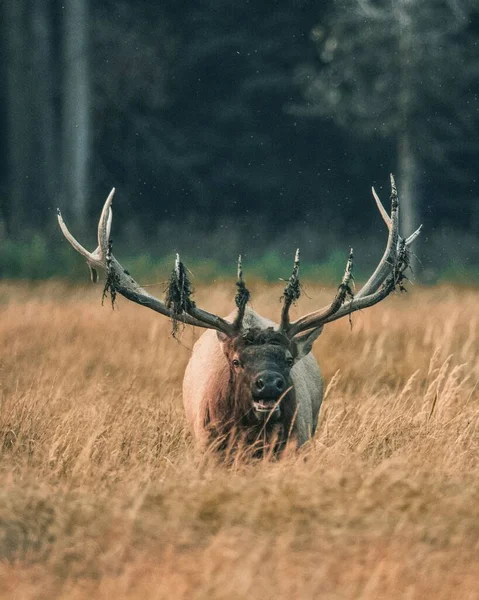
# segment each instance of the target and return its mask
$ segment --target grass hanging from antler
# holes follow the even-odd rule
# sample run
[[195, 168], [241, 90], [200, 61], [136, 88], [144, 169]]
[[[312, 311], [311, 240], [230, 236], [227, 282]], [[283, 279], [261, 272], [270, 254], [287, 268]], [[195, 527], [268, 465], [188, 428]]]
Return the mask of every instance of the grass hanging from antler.
[[[114, 309], [119, 286], [119, 278], [114, 269], [111, 268], [112, 262], [112, 240], [108, 240], [108, 248], [106, 258], [106, 279], [102, 295], [102, 304], [103, 304], [109, 293], [110, 297], [113, 310]], [[94, 270], [91, 266], [92, 278]]]
[[237, 277], [236, 285], [237, 291], [235, 297], [235, 303], [238, 309], [238, 313], [234, 323], [235, 329], [240, 330], [242, 326], [242, 322], [245, 314], [246, 306], [249, 301], [251, 296], [250, 292], [246, 287], [243, 277], [242, 264], [242, 259], [241, 254], [238, 258]]
[[279, 300], [284, 302], [283, 307], [281, 320], [282, 328], [286, 330], [289, 325], [289, 310], [291, 306], [297, 302], [300, 297], [302, 289], [301, 288], [301, 284], [299, 280], [300, 256], [300, 252], [298, 247], [295, 254], [294, 264], [292, 273], [284, 289], [283, 294]]
[[179, 317], [190, 311], [196, 304], [190, 299], [193, 292], [192, 286], [187, 274], [187, 270], [177, 254], [174, 268], [171, 274], [166, 290], [166, 295], [165, 302], [168, 309], [171, 310], [172, 334], [175, 338], [179, 328], [179, 323], [183, 321]]

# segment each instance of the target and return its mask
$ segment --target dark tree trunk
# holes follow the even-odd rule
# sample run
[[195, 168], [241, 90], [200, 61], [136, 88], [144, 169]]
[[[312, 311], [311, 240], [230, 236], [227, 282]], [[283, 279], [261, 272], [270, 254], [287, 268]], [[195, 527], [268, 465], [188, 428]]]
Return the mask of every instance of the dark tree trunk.
[[76, 230], [81, 232], [85, 227], [87, 217], [88, 179], [90, 151], [90, 101], [88, 23], [88, 0], [69, 0], [64, 7], [64, 69], [63, 124], [62, 129], [63, 151], [64, 192], [69, 214]]
[[[406, 237], [415, 231], [421, 223], [418, 207], [419, 207], [419, 171], [415, 154], [411, 146], [409, 137], [409, 133], [405, 131], [399, 135], [398, 144], [398, 174], [397, 181], [400, 204], [400, 230], [402, 235]], [[420, 240], [420, 236], [414, 243], [412, 247], [411, 258], [411, 268], [414, 276], [418, 274], [419, 265], [418, 256], [419, 256], [418, 247]]]
[[31, 92], [30, 77], [31, 67], [27, 50], [28, 35], [25, 3], [21, 0], [5, 2], [4, 9], [5, 17], [3, 29], [5, 37], [7, 63], [6, 68], [7, 128], [8, 169], [9, 177], [9, 201], [5, 211], [6, 215], [8, 233], [15, 236], [25, 225], [27, 215], [29, 179], [31, 163], [30, 141], [31, 125], [30, 121], [31, 113], [30, 106]]
[[[396, 17], [398, 22], [400, 71], [399, 76], [399, 130], [397, 134], [398, 189], [400, 204], [400, 231], [403, 236], [408, 237], [420, 224], [419, 195], [418, 181], [419, 171], [417, 161], [417, 155], [413, 145], [412, 128], [415, 100], [415, 92], [413, 70], [414, 65], [413, 58], [416, 47], [417, 39], [413, 21], [414, 2], [410, 0], [398, 0], [396, 7]], [[411, 268], [414, 274], [418, 274], [417, 241], [411, 255]]]
[[398, 183], [400, 207], [401, 233], [406, 237], [416, 230], [420, 223], [419, 210], [418, 211], [419, 199], [419, 187], [418, 183], [419, 175], [419, 171], [415, 154], [411, 146], [408, 132], [404, 132], [399, 135], [397, 155], [398, 155]]
[[31, 9], [32, 33], [32, 50], [33, 80], [35, 95], [32, 100], [35, 126], [32, 132], [32, 140], [35, 154], [38, 158], [33, 172], [35, 209], [33, 215], [36, 225], [43, 225], [54, 214], [52, 210], [58, 203], [60, 175], [61, 168], [58, 144], [59, 123], [55, 108], [55, 67], [53, 59], [53, 45], [51, 25], [52, 19], [52, 3], [41, 0], [34, 0]]

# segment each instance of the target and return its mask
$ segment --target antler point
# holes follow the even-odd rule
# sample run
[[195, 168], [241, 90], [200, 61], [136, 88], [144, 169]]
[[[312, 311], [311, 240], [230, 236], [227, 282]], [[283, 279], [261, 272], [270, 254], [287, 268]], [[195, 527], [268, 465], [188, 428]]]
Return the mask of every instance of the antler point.
[[116, 191], [116, 189], [117, 188], [113, 187], [108, 195], [106, 202], [106, 204], [111, 204], [113, 200], [114, 195]]

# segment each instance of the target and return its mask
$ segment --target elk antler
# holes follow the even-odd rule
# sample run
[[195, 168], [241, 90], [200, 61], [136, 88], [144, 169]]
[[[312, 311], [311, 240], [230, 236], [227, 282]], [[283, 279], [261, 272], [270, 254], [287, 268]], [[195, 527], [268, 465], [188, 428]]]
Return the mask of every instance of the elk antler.
[[396, 184], [391, 174], [391, 216], [387, 213], [373, 187], [372, 192], [380, 212], [389, 230], [389, 237], [383, 257], [374, 272], [362, 288], [353, 296], [350, 286], [352, 278], [352, 261], [353, 255], [351, 249], [343, 279], [333, 302], [329, 305], [317, 311], [312, 312], [291, 323], [283, 316], [288, 313], [289, 306], [286, 301], [283, 309], [282, 328], [290, 338], [310, 329], [315, 329], [362, 309], [372, 306], [387, 297], [397, 286], [401, 286], [404, 279], [404, 272], [409, 266], [409, 246], [419, 235], [422, 225], [411, 235], [405, 239], [399, 235], [399, 205]]
[[[216, 329], [231, 337], [234, 331], [233, 325], [216, 315], [198, 308], [190, 298], [191, 290], [184, 296], [181, 292], [179, 301], [172, 293], [168, 305], [149, 293], [136, 282], [111, 253], [110, 235], [112, 220], [112, 203], [115, 189], [113, 187], [103, 207], [98, 226], [98, 247], [92, 252], [87, 251], [72, 235], [65, 224], [59, 209], [57, 211], [59, 225], [65, 237], [80, 254], [85, 257], [91, 272], [92, 281], [97, 282], [97, 270], [101, 269], [107, 272], [107, 282], [104, 291], [110, 291], [113, 301], [117, 292], [132, 301], [169, 317], [176, 321], [204, 328]], [[174, 281], [170, 288], [174, 285], [182, 291], [185, 286], [185, 280], [181, 278], [185, 273], [185, 269], [178, 256], [172, 276]]]

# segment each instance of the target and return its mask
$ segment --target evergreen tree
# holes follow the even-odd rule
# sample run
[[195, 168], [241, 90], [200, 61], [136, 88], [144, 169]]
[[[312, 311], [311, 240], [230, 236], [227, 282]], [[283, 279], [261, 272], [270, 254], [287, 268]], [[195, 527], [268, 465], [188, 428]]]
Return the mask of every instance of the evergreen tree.
[[371, 140], [382, 136], [394, 142], [396, 150], [396, 171], [402, 204], [402, 225], [404, 234], [409, 235], [421, 221], [420, 176], [425, 164], [434, 163], [447, 171], [446, 179], [464, 176], [457, 161], [458, 152], [477, 151], [477, 146], [470, 147], [471, 132], [477, 127], [477, 90], [472, 89], [479, 74], [479, 63], [472, 23], [477, 11], [477, 3], [458, 0], [333, 0], [331, 8], [325, 19], [312, 30], [312, 37], [317, 45], [321, 68], [304, 67], [298, 71], [298, 78], [304, 90], [305, 103], [294, 108], [298, 114], [331, 118], [342, 128]]

